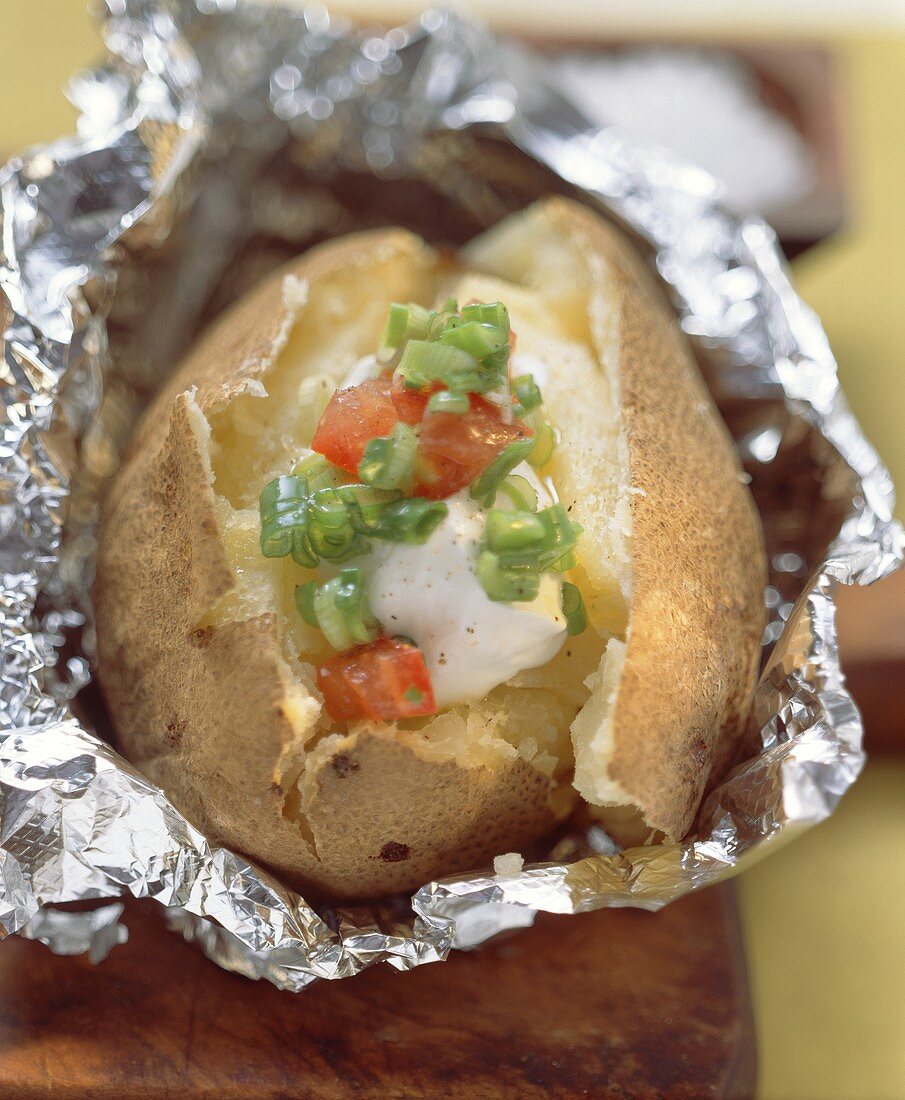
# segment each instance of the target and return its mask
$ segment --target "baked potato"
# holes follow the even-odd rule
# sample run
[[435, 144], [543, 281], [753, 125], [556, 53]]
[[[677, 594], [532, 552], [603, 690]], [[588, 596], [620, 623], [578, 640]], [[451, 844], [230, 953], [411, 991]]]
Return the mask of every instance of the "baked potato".
[[[273, 275], [211, 325], [146, 413], [105, 502], [95, 585], [100, 681], [122, 750], [209, 837], [253, 857], [309, 896], [350, 900], [409, 890], [431, 878], [484, 866], [497, 854], [526, 848], [584, 804], [622, 844], [678, 839], [689, 830], [705, 789], [732, 764], [749, 712], [762, 632], [765, 562], [759, 521], [726, 432], [671, 313], [641, 261], [616, 229], [584, 207], [557, 197], [511, 216], [452, 258], [400, 229], [361, 233], [317, 247]], [[453, 296], [460, 302], [505, 303], [516, 340], [512, 360], [542, 375], [543, 410], [558, 438], [536, 473], [581, 532], [567, 575], [583, 596], [588, 628], [564, 639], [547, 661], [517, 670], [476, 697], [446, 691], [445, 702], [386, 719], [324, 706], [332, 650], [310, 616], [300, 615], [297, 592], [318, 591], [307, 564], [262, 554], [261, 493], [307, 457], [325, 409], [380, 343], [390, 302], [413, 303], [427, 310]], [[505, 637], [474, 651], [475, 685], [509, 644]], [[441, 599], [407, 579], [406, 592], [430, 616]], [[459, 397], [449, 391], [432, 409], [452, 409]]]

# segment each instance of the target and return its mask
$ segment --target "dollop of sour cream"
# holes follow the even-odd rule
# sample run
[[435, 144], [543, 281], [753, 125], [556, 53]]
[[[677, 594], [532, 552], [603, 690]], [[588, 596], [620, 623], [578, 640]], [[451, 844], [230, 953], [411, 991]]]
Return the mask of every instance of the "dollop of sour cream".
[[561, 605], [561, 580], [553, 574], [542, 574], [538, 596], [531, 602], [508, 603], [490, 600], [476, 578], [475, 567], [486, 515], [465, 489], [446, 500], [450, 512], [423, 546], [375, 542], [372, 552], [354, 562], [367, 574], [370, 607], [388, 635], [407, 635], [420, 647], [429, 671], [437, 704], [441, 708], [480, 698], [521, 671], [548, 663], [557, 653], [566, 639], [566, 624]]

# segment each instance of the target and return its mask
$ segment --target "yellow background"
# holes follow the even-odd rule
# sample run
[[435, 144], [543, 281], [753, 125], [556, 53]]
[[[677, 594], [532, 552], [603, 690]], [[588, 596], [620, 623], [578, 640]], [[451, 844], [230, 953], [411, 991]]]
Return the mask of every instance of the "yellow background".
[[[740, 892], [760, 1041], [760, 1095], [764, 1100], [905, 1099], [905, 760], [875, 761], [831, 820], [742, 876]], [[647, 31], [700, 37], [741, 35], [828, 40], [838, 61], [849, 113], [848, 149], [852, 197], [850, 221], [845, 230], [795, 263], [797, 286], [822, 318], [840, 362], [841, 379], [854, 409], [901, 485], [905, 485], [905, 372], [905, 105], [905, 34], [889, 29], [868, 3], [857, 18], [845, 14], [851, 5], [756, 4], [745, 24], [740, 13], [749, 5], [692, 3], [695, 21], [678, 19], [683, 4], [606, 5], [589, 0], [495, 2], [477, 6], [483, 14], [568, 36], [631, 30], [633, 19]], [[99, 39], [78, 0], [2, 0], [0, 7], [0, 151], [12, 151], [72, 130], [74, 114], [58, 91], [72, 72], [96, 59]], [[400, 11], [400, 4], [358, 2], [358, 9]]]

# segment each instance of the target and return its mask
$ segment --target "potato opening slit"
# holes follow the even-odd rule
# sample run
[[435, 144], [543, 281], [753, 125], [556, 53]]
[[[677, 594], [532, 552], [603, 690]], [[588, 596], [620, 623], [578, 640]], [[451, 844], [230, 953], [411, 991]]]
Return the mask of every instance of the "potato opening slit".
[[[301, 684], [305, 695], [315, 694], [313, 665], [330, 654], [321, 634], [301, 621], [293, 602], [294, 587], [312, 575], [288, 559], [266, 560], [259, 552], [257, 498], [264, 483], [291, 468], [307, 451], [321, 405], [358, 359], [376, 351], [391, 292], [374, 297], [373, 286], [389, 289], [392, 274], [369, 280], [369, 295], [356, 294], [347, 271], [313, 285], [261, 381], [210, 415], [210, 453], [218, 517], [237, 585], [210, 610], [201, 627], [274, 612], [289, 685]], [[524, 671], [479, 702], [455, 706], [433, 717], [394, 724], [390, 734], [427, 761], [492, 767], [516, 755], [558, 784], [551, 797], [559, 805], [573, 802], [574, 755], [569, 731], [590, 695], [585, 680], [595, 673], [608, 638], [625, 630], [625, 606], [614, 568], [591, 579], [580, 565], [575, 580], [594, 596], [590, 609], [594, 628], [568, 642], [548, 666]], [[566, 287], [546, 285], [543, 296], [529, 286], [507, 246], [494, 256], [510, 268], [495, 275], [436, 268], [420, 278], [416, 293], [407, 296], [428, 306], [450, 293], [462, 300], [503, 300], [509, 308], [520, 345], [541, 349], [550, 378], [544, 390], [559, 434], [575, 432], [567, 423], [587, 401], [573, 389], [577, 378], [591, 389], [599, 423], [594, 434], [616, 440], [612, 399], [598, 365], [587, 315], [587, 297], [571, 278]], [[287, 792], [283, 813], [302, 828], [313, 850], [316, 842], [305, 822], [304, 756], [301, 763], [277, 777]], [[288, 714], [300, 747], [308, 755], [323, 738], [347, 728], [304, 707], [296, 722], [290, 706]], [[544, 473], [565, 493], [572, 487], [570, 439]], [[576, 501], [571, 507], [585, 512], [602, 501]], [[383, 267], [396, 267], [405, 258], [385, 257]], [[299, 406], [302, 399], [315, 406], [314, 411]]]

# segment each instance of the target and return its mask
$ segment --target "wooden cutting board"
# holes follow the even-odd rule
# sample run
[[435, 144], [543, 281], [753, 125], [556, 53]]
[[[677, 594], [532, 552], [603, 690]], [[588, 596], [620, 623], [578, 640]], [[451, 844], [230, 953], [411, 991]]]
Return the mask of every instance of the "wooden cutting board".
[[105, 1100], [216, 1097], [222, 1100], [388, 1098], [487, 1098], [513, 1100], [590, 1097], [751, 1097], [754, 1089], [756, 1047], [732, 887], [724, 884], [688, 897], [657, 914], [613, 909], [574, 917], [539, 916], [536, 927], [498, 939], [477, 952], [454, 954], [448, 962], [400, 974], [383, 965], [344, 982], [321, 982], [297, 996], [223, 972], [163, 927], [154, 903], [130, 903], [126, 916], [131, 939], [96, 967], [83, 957], [57, 958], [39, 944], [14, 938], [0, 945], [0, 1098]]

